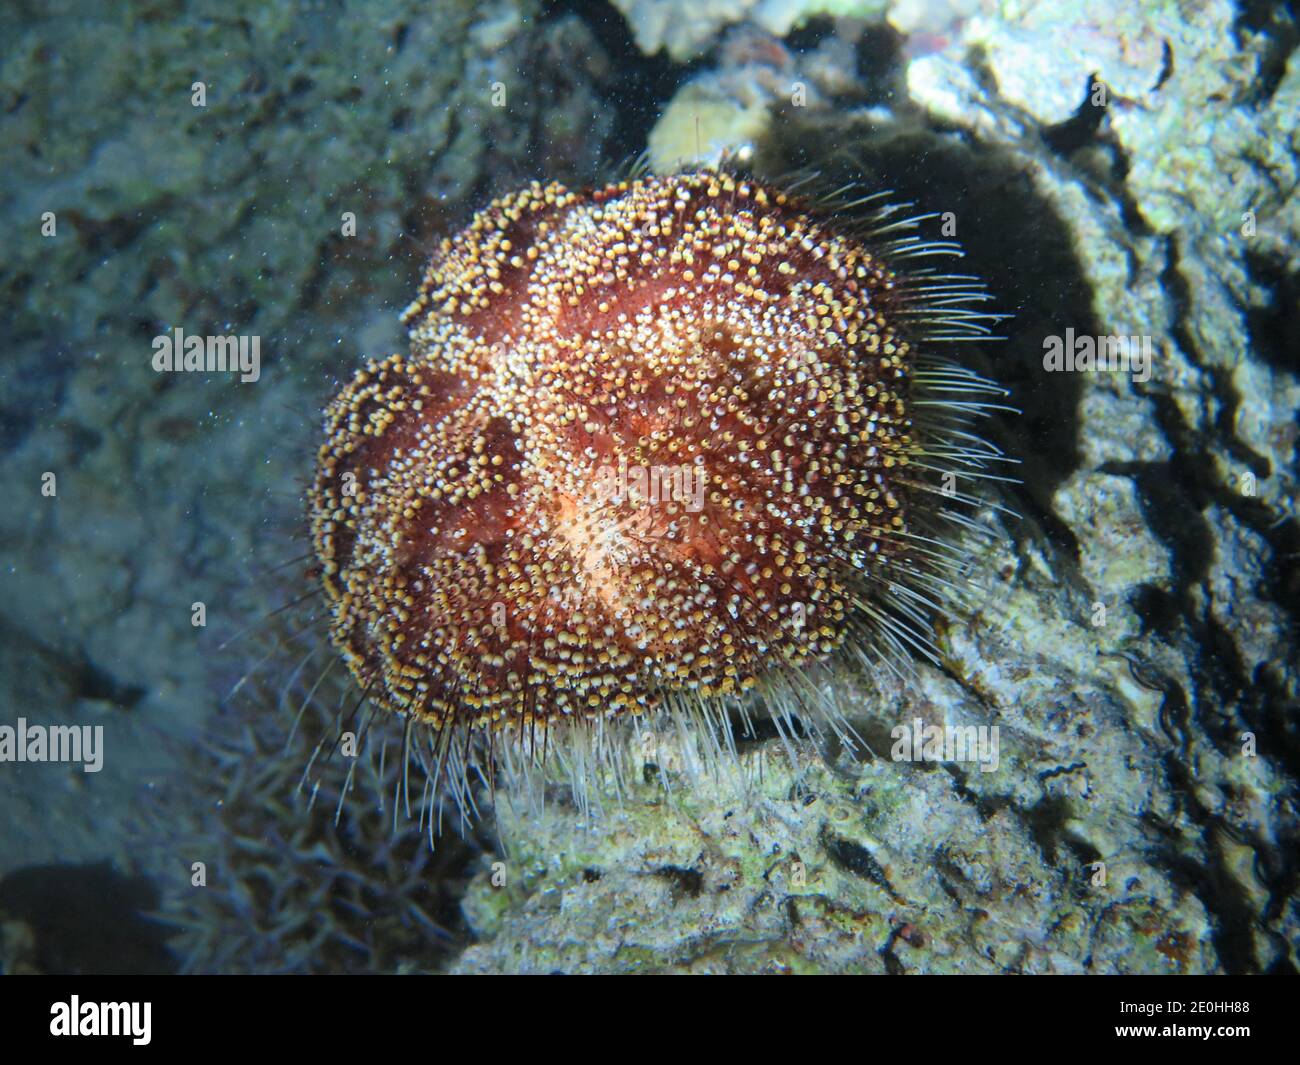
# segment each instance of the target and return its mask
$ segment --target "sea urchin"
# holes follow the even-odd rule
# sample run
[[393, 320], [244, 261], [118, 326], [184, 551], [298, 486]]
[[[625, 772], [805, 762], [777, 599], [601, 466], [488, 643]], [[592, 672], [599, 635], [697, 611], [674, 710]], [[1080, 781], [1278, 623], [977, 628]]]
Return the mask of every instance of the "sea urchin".
[[726, 172], [704, 172], [620, 182], [588, 195], [538, 183], [494, 202], [438, 250], [405, 320], [411, 352], [368, 364], [330, 403], [310, 504], [312, 531], [335, 642], [369, 702], [450, 735], [511, 733], [533, 747], [559, 723], [591, 723], [656, 709], [698, 708], [713, 722], [715, 707], [760, 682], [786, 683], [794, 672], [847, 646], [870, 664], [928, 648], [931, 619], [951, 601], [960, 561], [939, 528], [945, 519], [966, 525], [979, 499], [964, 488], [997, 453], [961, 428], [994, 385], [923, 350], [930, 340], [980, 337], [989, 318], [970, 307], [984, 295], [970, 278], [900, 270], [903, 260], [956, 251], [952, 245], [920, 242], [912, 223], [871, 202], [813, 201]]

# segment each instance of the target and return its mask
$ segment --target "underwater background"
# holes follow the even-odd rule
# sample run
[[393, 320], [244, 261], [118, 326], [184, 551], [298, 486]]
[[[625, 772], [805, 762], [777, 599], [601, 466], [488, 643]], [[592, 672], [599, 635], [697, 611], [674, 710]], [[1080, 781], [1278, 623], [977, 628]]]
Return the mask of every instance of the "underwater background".
[[[0, 11], [0, 205], [8, 238], [0, 272], [0, 727], [102, 727], [102, 765], [0, 760], [0, 970], [7, 972], [1295, 972], [1300, 951], [1297, 439], [1300, 375], [1300, 27], [1291, 4], [1102, 0], [718, 0], [89, 3], [17, 1]], [[792, 766], [757, 739], [742, 753], [765, 766], [757, 798], [701, 783], [667, 802], [656, 779], [596, 826], [561, 795], [542, 814], [505, 804], [429, 849], [429, 819], [400, 810], [401, 730], [377, 726], [352, 771], [314, 759], [349, 695], [324, 676], [331, 654], [298, 619], [311, 590], [302, 519], [324, 402], [366, 359], [406, 349], [399, 322], [433, 247], [488, 199], [535, 179], [597, 185], [638, 159], [655, 172], [716, 161], [725, 151], [772, 179], [812, 170], [829, 185], [889, 190], [952, 231], [993, 296], [1005, 339], [957, 353], [1008, 389], [1020, 414], [997, 419], [996, 440], [1019, 463], [1000, 537], [973, 565], [981, 606], [944, 634], [944, 662], [885, 692], [847, 674], [831, 693], [877, 754], [859, 762], [813, 752]], [[891, 726], [911, 720], [1001, 727], [997, 771], [888, 760]], [[158, 372], [154, 340], [173, 332], [259, 338], [258, 374]], [[1043, 364], [1046, 337], [1148, 338], [1150, 374], [1052, 371]]]

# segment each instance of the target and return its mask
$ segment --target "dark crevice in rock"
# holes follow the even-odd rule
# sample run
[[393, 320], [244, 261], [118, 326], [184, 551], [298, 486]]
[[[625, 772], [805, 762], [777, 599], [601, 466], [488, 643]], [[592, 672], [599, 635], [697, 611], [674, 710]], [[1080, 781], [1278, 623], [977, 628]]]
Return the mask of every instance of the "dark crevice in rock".
[[1041, 135], [1044, 142], [1053, 152], [1066, 158], [1076, 151], [1094, 142], [1105, 116], [1105, 108], [1093, 103], [1094, 94], [1100, 89], [1109, 93], [1094, 76], [1090, 75], [1087, 80], [1083, 102], [1069, 119], [1045, 128]]
[[1134, 196], [1128, 181], [1131, 164], [1128, 153], [1119, 139], [1108, 132], [1100, 139], [1109, 154], [1109, 172], [1105, 176], [1104, 182], [1106, 190], [1118, 208], [1125, 226], [1129, 233], [1139, 236], [1150, 236], [1153, 231], [1147, 222], [1139, 202]]
[[1046, 865], [1057, 866], [1059, 861], [1058, 849], [1065, 840], [1066, 825], [1071, 816], [1069, 799], [1059, 795], [1045, 795], [1029, 809], [1016, 809], [1042, 855]]
[[895, 949], [895, 945], [899, 940], [904, 938], [903, 931], [904, 926], [898, 926], [891, 930], [888, 940], [879, 952], [888, 975], [904, 975], [907, 971], [905, 966]]
[[1158, 711], [1157, 719], [1165, 736], [1175, 743], [1181, 753], [1186, 754], [1191, 739], [1189, 729], [1192, 718], [1190, 702], [1183, 686], [1171, 678], [1164, 677], [1165, 684], [1163, 690], [1164, 698]]
[[85, 699], [106, 701], [122, 709], [132, 710], [147, 693], [147, 689], [139, 685], [125, 683], [83, 656], [70, 666], [71, 685], [76, 695]]
[[[1104, 859], [1104, 855], [1089, 841], [1081, 837], [1069, 827], [1073, 815], [1070, 799], [1064, 795], [1046, 794], [1030, 807], [1019, 806], [1009, 796], [981, 796], [971, 791], [958, 767], [945, 762], [944, 767], [953, 779], [954, 788], [963, 800], [975, 807], [985, 821], [1002, 809], [1010, 809], [1029, 834], [1047, 866], [1056, 869], [1068, 882], [1077, 885], [1080, 899], [1087, 895], [1086, 874], [1089, 866]], [[1087, 768], [1083, 762], [1047, 770], [1039, 774], [1040, 782], [1080, 768]], [[1063, 859], [1062, 850], [1069, 853], [1069, 861]]]
[[759, 745], [789, 737], [798, 740], [808, 737], [807, 730], [798, 717], [791, 715], [782, 717], [779, 727], [776, 718], [766, 713], [756, 712], [752, 708], [746, 716], [737, 710], [730, 712], [730, 725], [738, 754], [743, 754]]
[[[1084, 96], [1071, 118], [1040, 130], [1039, 138], [1044, 148], [1063, 162], [1073, 178], [1099, 200], [1115, 204], [1128, 231], [1137, 235], [1148, 235], [1152, 232], [1127, 182], [1131, 164], [1123, 143], [1110, 130], [1105, 120], [1114, 100], [1113, 91], [1090, 74], [1084, 85]], [[1000, 99], [995, 75], [983, 65], [973, 68], [990, 105], [1004, 112], [1008, 117], [1028, 130], [1035, 129], [1039, 125], [1034, 117]]]
[[[1206, 372], [1210, 380], [1211, 392], [1218, 401], [1218, 408], [1213, 421], [1213, 428], [1218, 434], [1218, 440], [1232, 457], [1246, 467], [1260, 480], [1268, 478], [1273, 471], [1267, 458], [1252, 449], [1235, 434], [1235, 424], [1243, 399], [1233, 383], [1231, 369], [1207, 366]], [[1244, 496], [1236, 492], [1228, 493], [1216, 492], [1225, 504], [1231, 505], [1233, 497], [1256, 509], [1261, 517], [1268, 515], [1266, 504], [1257, 498]]]
[[864, 89], [863, 104], [896, 107], [912, 107], [911, 100], [906, 83], [907, 62], [904, 54], [905, 38], [886, 24], [865, 27], [855, 49], [859, 79]]
[[1275, 0], [1237, 0], [1239, 14], [1234, 27], [1239, 42], [1246, 33], [1265, 35], [1266, 45], [1260, 57], [1259, 72], [1248, 101], [1256, 107], [1266, 106], [1272, 99], [1285, 74], [1290, 57], [1300, 45], [1300, 24], [1293, 3], [1278, 4]]
[[1153, 535], [1170, 550], [1174, 585], [1172, 594], [1184, 615], [1191, 610], [1190, 589], [1206, 580], [1213, 557], [1213, 536], [1203, 512], [1209, 501], [1204, 492], [1204, 475], [1206, 457], [1202, 453], [1177, 450], [1168, 462], [1106, 462], [1099, 467], [1099, 472], [1131, 479], [1138, 491], [1138, 504]]
[[1294, 375], [1300, 375], [1300, 342], [1297, 338], [1295, 324], [1300, 318], [1300, 271], [1275, 252], [1247, 247], [1244, 260], [1252, 282], [1269, 292], [1270, 299], [1266, 305], [1247, 307], [1245, 314], [1252, 349], [1262, 360], [1275, 369], [1284, 370]]
[[[983, 795], [972, 790], [966, 781], [966, 776], [961, 767], [953, 763], [945, 761], [938, 764], [950, 775], [954, 790], [961, 799], [973, 807], [982, 819], [987, 821], [1003, 809], [1010, 808], [1023, 819], [1024, 814], [1011, 797], [1003, 795]], [[918, 762], [918, 767], [927, 764]]]
[[885, 890], [894, 901], [902, 902], [880, 863], [861, 845], [834, 834], [828, 825], [822, 825], [820, 841], [828, 856], [834, 864], [844, 871], [873, 883]]
[[163, 197], [150, 205], [149, 211], [139, 211], [130, 216], [115, 216], [104, 219], [92, 218], [74, 210], [66, 210], [64, 214], [73, 227], [73, 231], [85, 251], [86, 257], [91, 260], [105, 259], [128, 247], [161, 216], [173, 209], [172, 197]]
[[1202, 649], [1201, 662], [1203, 669], [1199, 676], [1208, 681], [1218, 701], [1218, 706], [1206, 701], [1198, 720], [1222, 752], [1226, 753], [1236, 747], [1226, 719], [1227, 707], [1234, 707], [1245, 693], [1250, 681], [1248, 667], [1232, 634], [1226, 627], [1207, 612], [1198, 628], [1193, 628]]
[[1286, 769], [1292, 780], [1300, 779], [1300, 708], [1287, 691], [1285, 680], [1280, 671], [1280, 663], [1257, 663], [1251, 674], [1250, 683], [1236, 709], [1242, 728], [1232, 728], [1227, 738], [1234, 751], [1239, 751], [1244, 730], [1252, 733], [1256, 740], [1258, 754], [1276, 761]]
[[1173, 756], [1164, 759], [1165, 770], [1186, 813], [1201, 829], [1204, 853], [1198, 857], [1187, 853], [1181, 836], [1170, 836], [1159, 849], [1161, 864], [1169, 870], [1172, 877], [1193, 892], [1206, 908], [1214, 923], [1213, 942], [1222, 964], [1229, 973], [1251, 973], [1260, 970], [1252, 933], [1257, 917], [1253, 903], [1226, 863], [1222, 848], [1214, 839], [1220, 831], [1232, 835], [1231, 827], [1197, 800], [1192, 771], [1186, 763]]
[[30, 866], [16, 870], [0, 880], [0, 909], [7, 919], [23, 921], [35, 936], [35, 968], [46, 974], [78, 975], [134, 973], [159, 974], [176, 972], [177, 962], [167, 945], [174, 932], [164, 924], [145, 915], [156, 912], [160, 902], [159, 890], [146, 878], [126, 875], [107, 864]]
[[704, 882], [702, 873], [696, 869], [667, 865], [654, 870], [654, 874], [669, 881], [671, 885], [675, 902], [683, 897], [698, 898], [703, 890]]
[[800, 27], [791, 30], [782, 40], [785, 47], [794, 52], [807, 52], [813, 50], [827, 39], [836, 38], [835, 26], [833, 20], [822, 16], [810, 19]]
[[1175, 596], [1166, 589], [1150, 583], [1144, 583], [1137, 586], [1128, 602], [1138, 616], [1141, 624], [1140, 635], [1154, 633], [1168, 643], [1173, 643], [1173, 637], [1181, 622], [1182, 616], [1181, 605]]
[[1173, 75], [1175, 71], [1175, 61], [1173, 49], [1169, 41], [1165, 39], [1162, 43], [1162, 62], [1161, 69], [1156, 82], [1150, 91], [1154, 94], [1162, 89]]

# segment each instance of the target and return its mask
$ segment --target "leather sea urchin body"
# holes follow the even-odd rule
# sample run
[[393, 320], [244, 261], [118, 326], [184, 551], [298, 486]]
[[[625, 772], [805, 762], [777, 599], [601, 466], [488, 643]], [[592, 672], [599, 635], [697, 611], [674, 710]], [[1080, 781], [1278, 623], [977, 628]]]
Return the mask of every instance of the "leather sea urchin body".
[[[314, 542], [337, 645], [368, 702], [471, 744], [473, 733], [537, 750], [542, 738], [649, 711], [687, 712], [728, 729], [726, 709], [756, 685], [779, 716], [807, 703], [805, 670], [845, 651], [875, 668], [930, 649], [931, 624], [959, 591], [960, 561], [950, 544], [982, 501], [970, 488], [998, 453], [963, 428], [995, 386], [932, 353], [933, 342], [980, 337], [990, 319], [973, 308], [984, 293], [970, 278], [903, 269], [953, 246], [922, 243], [910, 222], [868, 202], [811, 201], [728, 173], [704, 172], [623, 182], [588, 195], [537, 184], [495, 202], [439, 249], [405, 318], [412, 350], [366, 366], [330, 403], [310, 504]], [[834, 712], [811, 722], [841, 725]]]

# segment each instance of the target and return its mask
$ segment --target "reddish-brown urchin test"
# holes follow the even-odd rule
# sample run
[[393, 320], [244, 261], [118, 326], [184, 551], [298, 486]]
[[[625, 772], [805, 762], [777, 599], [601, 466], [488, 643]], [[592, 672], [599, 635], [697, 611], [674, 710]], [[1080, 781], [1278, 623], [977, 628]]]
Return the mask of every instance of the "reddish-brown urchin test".
[[839, 712], [820, 703], [806, 672], [843, 649], [873, 667], [930, 651], [931, 622], [953, 602], [961, 565], [943, 525], [969, 526], [980, 499], [954, 487], [998, 456], [962, 426], [996, 387], [925, 350], [930, 341], [981, 337], [990, 319], [971, 308], [984, 294], [970, 278], [900, 271], [900, 261], [956, 251], [950, 244], [924, 244], [892, 210], [826, 200], [813, 202], [722, 171], [620, 182], [588, 195], [538, 183], [493, 203], [439, 249], [405, 318], [411, 352], [368, 364], [331, 402], [309, 509], [333, 639], [369, 704], [433, 727], [432, 748], [465, 769], [481, 748], [526, 764], [571, 736], [599, 752], [608, 722], [657, 711], [710, 730], [715, 751], [732, 744], [730, 712], [749, 705], [740, 695], [758, 685], [783, 734], [796, 710], [805, 730], [824, 724], [846, 736]]

